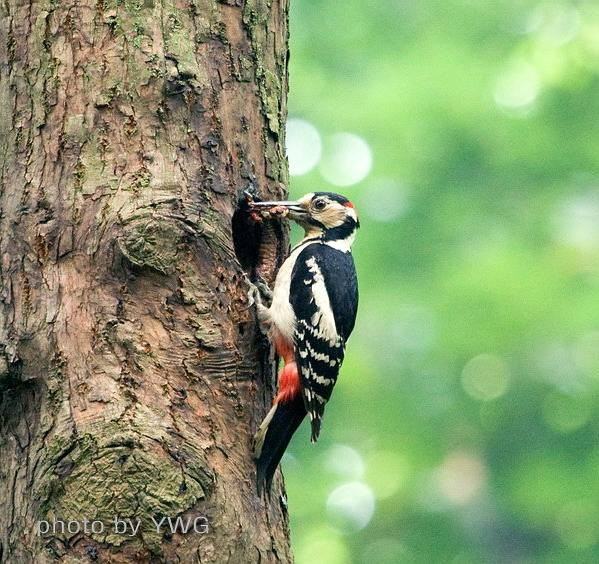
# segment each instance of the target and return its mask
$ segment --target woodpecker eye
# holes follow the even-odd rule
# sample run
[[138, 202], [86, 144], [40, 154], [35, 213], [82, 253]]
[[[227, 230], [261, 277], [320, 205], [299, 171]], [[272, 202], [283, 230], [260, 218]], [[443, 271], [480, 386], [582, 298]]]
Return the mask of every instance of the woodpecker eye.
[[313, 207], [317, 210], [323, 210], [326, 206], [327, 204], [325, 200], [323, 199], [316, 199], [313, 203]]

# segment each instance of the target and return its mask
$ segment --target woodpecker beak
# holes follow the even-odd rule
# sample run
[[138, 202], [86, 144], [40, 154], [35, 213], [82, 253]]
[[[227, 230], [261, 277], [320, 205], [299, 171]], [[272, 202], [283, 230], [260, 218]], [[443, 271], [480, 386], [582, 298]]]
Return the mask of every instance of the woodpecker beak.
[[289, 218], [294, 219], [299, 218], [307, 214], [306, 210], [299, 201], [261, 201], [259, 202], [251, 202], [251, 209], [264, 209], [267, 211], [272, 208], [279, 207], [286, 208], [289, 212]]
[[304, 211], [304, 209], [298, 202], [294, 201], [261, 201], [259, 202], [252, 202], [251, 207], [254, 208], [268, 208], [279, 207], [279, 206], [287, 208], [290, 211], [298, 211], [296, 212]]

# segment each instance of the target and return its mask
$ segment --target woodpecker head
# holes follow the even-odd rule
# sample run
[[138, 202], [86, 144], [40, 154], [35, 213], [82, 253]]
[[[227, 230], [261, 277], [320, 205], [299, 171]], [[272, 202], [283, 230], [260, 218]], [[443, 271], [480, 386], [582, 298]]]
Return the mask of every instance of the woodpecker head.
[[287, 213], [288, 217], [296, 222], [304, 228], [308, 237], [320, 236], [327, 241], [347, 241], [350, 246], [360, 225], [354, 205], [344, 196], [329, 192], [315, 192], [307, 194], [296, 201], [285, 201], [255, 202], [252, 206], [262, 208], [283, 208]]

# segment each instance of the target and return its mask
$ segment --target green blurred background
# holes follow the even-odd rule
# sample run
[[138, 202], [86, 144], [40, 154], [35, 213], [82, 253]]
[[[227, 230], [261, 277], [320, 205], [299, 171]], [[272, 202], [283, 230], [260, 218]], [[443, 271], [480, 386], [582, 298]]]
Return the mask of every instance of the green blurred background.
[[437, 562], [599, 562], [599, 4], [595, 2], [532, 2], [524, 0], [344, 0], [300, 0], [291, 2], [290, 118], [288, 132], [292, 196], [318, 189], [342, 192], [355, 202], [363, 225], [354, 248], [360, 278], [361, 300], [356, 331], [317, 446], [310, 446], [306, 425], [297, 435], [284, 462], [297, 564]]

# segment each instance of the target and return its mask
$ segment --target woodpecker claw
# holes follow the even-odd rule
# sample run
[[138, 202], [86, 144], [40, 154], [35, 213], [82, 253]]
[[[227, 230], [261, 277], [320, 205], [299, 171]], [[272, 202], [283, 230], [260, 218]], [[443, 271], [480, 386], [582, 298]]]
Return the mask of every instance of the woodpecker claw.
[[272, 301], [273, 293], [269, 286], [263, 279], [259, 278], [256, 282], [251, 282], [246, 276], [246, 281], [249, 287], [247, 295], [248, 301], [248, 309], [255, 305], [264, 307], [263, 300], [269, 303]]
[[246, 279], [247, 283], [248, 283], [249, 287], [247, 294], [248, 304], [246, 310], [249, 310], [253, 305], [261, 303], [261, 298], [259, 290], [249, 279]]
[[272, 322], [269, 312], [269, 309], [263, 303], [263, 298], [270, 301], [272, 298], [272, 292], [266, 283], [261, 278], [255, 283], [251, 282], [246, 276], [246, 281], [249, 285], [249, 289], [247, 294], [248, 300], [248, 305], [246, 311], [255, 305], [260, 329], [265, 335], [269, 332]]
[[254, 284], [256, 288], [259, 292], [261, 298], [270, 303], [273, 297], [273, 292], [265, 280], [259, 277]]

